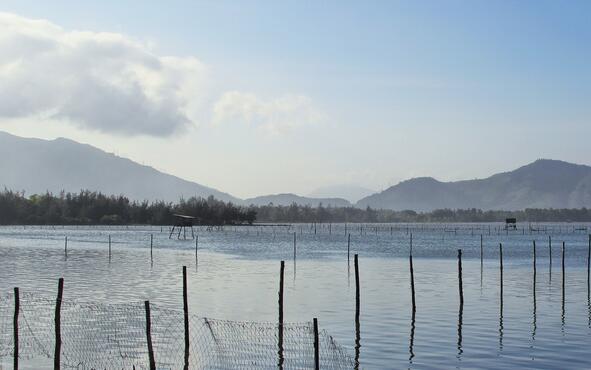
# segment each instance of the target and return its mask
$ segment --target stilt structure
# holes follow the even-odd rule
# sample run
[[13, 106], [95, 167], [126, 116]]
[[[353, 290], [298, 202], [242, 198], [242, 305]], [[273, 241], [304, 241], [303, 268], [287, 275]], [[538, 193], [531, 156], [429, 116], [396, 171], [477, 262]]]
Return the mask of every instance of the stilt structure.
[[186, 229], [190, 227], [191, 234], [191, 238], [194, 239], [195, 237], [193, 228], [193, 224], [196, 217], [186, 215], [174, 214], [175, 219], [175, 223], [172, 228], [169, 235], [169, 240], [177, 229], [178, 230], [178, 234], [177, 238], [180, 239], [181, 237], [181, 231], [183, 234], [183, 238], [186, 239]]

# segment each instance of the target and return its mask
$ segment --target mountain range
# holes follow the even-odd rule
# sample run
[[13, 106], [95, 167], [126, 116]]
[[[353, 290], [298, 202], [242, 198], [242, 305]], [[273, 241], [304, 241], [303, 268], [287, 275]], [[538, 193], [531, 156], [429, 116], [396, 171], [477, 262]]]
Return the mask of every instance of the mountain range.
[[572, 208], [591, 207], [591, 167], [555, 160], [541, 159], [512, 171], [496, 174], [484, 179], [449, 182], [442, 182], [430, 177], [416, 178], [404, 181], [381, 192], [362, 199], [357, 203], [357, 207], [366, 207], [403, 210], [408, 209], [419, 211], [428, 211], [441, 208], [464, 209], [468, 208], [506, 210], [518, 210], [528, 208]]
[[211, 195], [218, 199], [244, 205], [289, 205], [293, 203], [312, 206], [348, 207], [353, 206], [364, 208], [425, 211], [444, 208], [461, 209], [470, 208], [508, 210], [515, 210], [527, 208], [591, 208], [591, 167], [555, 160], [541, 159], [512, 171], [496, 174], [484, 179], [442, 182], [430, 177], [422, 177], [403, 181], [381, 192], [365, 196], [371, 191], [359, 187], [341, 186], [330, 188], [319, 189], [309, 197], [287, 194], [266, 195], [242, 200], [224, 192], [170, 175], [88, 145], [62, 138], [50, 140], [23, 138], [0, 131], [0, 187], [24, 192], [29, 195], [37, 193], [68, 191], [77, 192], [83, 189], [97, 190], [107, 194], [125, 195], [134, 200], [155, 200], [176, 201], [193, 196], [207, 197]]

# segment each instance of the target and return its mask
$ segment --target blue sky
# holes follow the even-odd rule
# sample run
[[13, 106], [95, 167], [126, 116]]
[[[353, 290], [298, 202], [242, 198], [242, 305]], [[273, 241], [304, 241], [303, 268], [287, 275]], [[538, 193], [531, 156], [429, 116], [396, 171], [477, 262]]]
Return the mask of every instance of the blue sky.
[[[513, 168], [542, 157], [590, 164], [587, 139], [591, 133], [591, 1], [387, 1], [359, 2], [247, 1], [87, 2], [64, 1], [38, 2], [18, 0], [1, 2], [0, 11], [26, 18], [44, 19], [68, 31], [113, 32], [143, 43], [156, 55], [197, 59], [204, 67], [207, 82], [198, 84], [198, 98], [187, 97], [187, 101], [200, 101], [188, 129], [163, 136], [149, 132], [111, 132], [103, 127], [77, 125], [71, 113], [66, 123], [37, 117], [0, 118], [0, 129], [27, 136], [51, 137], [64, 136], [89, 143], [177, 175], [242, 196], [282, 192], [308, 193], [317, 187], [334, 184], [356, 184], [380, 190], [408, 177], [430, 175], [442, 180], [474, 178]], [[254, 118], [243, 107], [260, 106]], [[224, 111], [220, 118], [211, 113], [215, 105]], [[179, 163], [178, 156], [194, 158], [190, 163]]]

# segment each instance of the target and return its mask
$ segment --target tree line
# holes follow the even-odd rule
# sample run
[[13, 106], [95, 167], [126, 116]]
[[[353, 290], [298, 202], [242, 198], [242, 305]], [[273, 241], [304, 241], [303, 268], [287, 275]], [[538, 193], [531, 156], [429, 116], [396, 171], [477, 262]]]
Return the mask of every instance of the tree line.
[[46, 224], [82, 225], [87, 224], [116, 224], [120, 225], [139, 224], [170, 225], [174, 223], [174, 214], [182, 214], [196, 217], [196, 224], [215, 225], [240, 224], [246, 223], [251, 225], [256, 219], [256, 214], [254, 210], [217, 200], [212, 197], [204, 198], [194, 197], [174, 203], [160, 201], [152, 202], [144, 202], [132, 201], [124, 196], [105, 195], [99, 192], [83, 190], [78, 193], [62, 192], [58, 195], [48, 193], [40, 195], [36, 194], [26, 198], [23, 192], [16, 192], [5, 189], [0, 195], [0, 224], [31, 224], [35, 225]]
[[277, 206], [271, 205], [254, 207], [257, 215], [257, 220], [261, 222], [283, 222], [287, 223], [310, 222], [328, 222], [371, 223], [421, 222], [505, 222], [506, 218], [515, 218], [520, 222], [591, 222], [591, 209], [584, 208], [576, 209], [527, 209], [515, 211], [468, 209], [440, 209], [428, 212], [418, 212], [411, 210], [404, 210], [398, 211], [367, 208], [363, 209], [352, 207], [325, 207], [321, 205], [314, 207], [293, 204], [289, 206]]
[[194, 197], [182, 199], [175, 203], [162, 201], [148, 202], [133, 201], [124, 196], [115, 196], [87, 190], [83, 190], [78, 193], [62, 192], [57, 195], [51, 193], [37, 194], [28, 197], [22, 192], [16, 192], [6, 189], [0, 193], [0, 225], [29, 224], [46, 225], [71, 224], [82, 225], [87, 224], [122, 225], [137, 224], [170, 225], [174, 223], [174, 214], [182, 214], [196, 217], [196, 224], [209, 225], [222, 225], [251, 224], [255, 222], [272, 223], [335, 223], [339, 222], [358, 223], [435, 222], [504, 222], [506, 218], [515, 218], [521, 222], [591, 222], [591, 209], [529, 209], [514, 211], [467, 209], [441, 209], [428, 212], [419, 212], [408, 210], [401, 211], [348, 207], [325, 207], [321, 204], [317, 207], [294, 204], [287, 206], [276, 206], [272, 204], [261, 206], [242, 206], [218, 200], [211, 196], [207, 198]]

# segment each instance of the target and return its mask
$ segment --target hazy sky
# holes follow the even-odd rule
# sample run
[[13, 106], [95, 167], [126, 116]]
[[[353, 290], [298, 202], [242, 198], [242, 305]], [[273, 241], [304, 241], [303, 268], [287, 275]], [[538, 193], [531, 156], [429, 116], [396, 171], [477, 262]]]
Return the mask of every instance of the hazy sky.
[[99, 1], [0, 1], [0, 129], [22, 136], [49, 138], [62, 136], [93, 145], [169, 173], [243, 197], [278, 192], [307, 193], [322, 185], [355, 184], [380, 190], [407, 178], [428, 175], [444, 180], [469, 179], [511, 169], [542, 157], [591, 164], [591, 1], [326, 1]]

